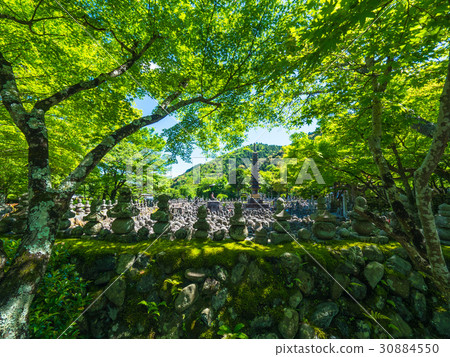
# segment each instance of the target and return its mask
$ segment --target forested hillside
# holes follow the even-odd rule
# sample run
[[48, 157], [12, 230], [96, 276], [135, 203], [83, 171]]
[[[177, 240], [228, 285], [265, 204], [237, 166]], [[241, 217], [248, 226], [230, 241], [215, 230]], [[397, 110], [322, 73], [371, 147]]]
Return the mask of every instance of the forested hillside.
[[[263, 173], [274, 169], [276, 165], [276, 161], [283, 156], [282, 146], [257, 143], [254, 145], [249, 145], [220, 156], [204, 164], [199, 164], [194, 166], [183, 174], [173, 179], [172, 192], [174, 196], [188, 197], [199, 196], [209, 197], [212, 189], [216, 196], [221, 194], [230, 197], [235, 197], [241, 193], [246, 193], [249, 189], [252, 154], [255, 148], [257, 150], [260, 164], [260, 172]], [[230, 177], [236, 177], [235, 184], [231, 178]], [[214, 184], [213, 188], [209, 187]]]

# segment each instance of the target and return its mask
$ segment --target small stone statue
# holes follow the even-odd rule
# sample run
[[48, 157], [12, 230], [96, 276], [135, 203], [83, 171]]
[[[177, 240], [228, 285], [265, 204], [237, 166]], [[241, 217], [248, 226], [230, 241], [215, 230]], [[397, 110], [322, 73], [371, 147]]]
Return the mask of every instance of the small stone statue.
[[326, 210], [326, 201], [324, 197], [320, 197], [318, 200], [318, 211], [311, 217], [314, 219], [314, 223], [312, 226], [312, 231], [315, 236], [319, 239], [326, 240], [330, 240], [334, 238], [336, 233], [336, 216], [333, 215]]
[[242, 206], [242, 202], [234, 202], [234, 215], [230, 219], [230, 225], [229, 234], [231, 238], [236, 241], [243, 241], [248, 236], [248, 232], [245, 219], [243, 215]]
[[267, 245], [268, 243], [268, 236], [267, 231], [263, 226], [261, 221], [260, 220], [257, 224], [255, 231], [255, 236], [254, 241], [255, 243], [263, 245]]
[[88, 222], [83, 226], [83, 231], [85, 235], [92, 236], [98, 235], [103, 228], [101, 221], [107, 217], [101, 211], [102, 204], [100, 200], [93, 200], [90, 206], [90, 213], [83, 219]]
[[126, 234], [130, 233], [134, 231], [134, 220], [131, 218], [140, 214], [138, 209], [132, 205], [132, 194], [130, 188], [122, 188], [119, 193], [119, 197], [118, 202], [113, 208], [108, 211], [107, 215], [112, 218], [116, 218], [112, 223], [111, 227], [112, 231], [116, 234]]
[[274, 220], [273, 227], [274, 231], [270, 232], [269, 236], [271, 244], [278, 244], [291, 241], [293, 240], [290, 234], [289, 235], [290, 229], [290, 225], [288, 221], [291, 219], [291, 215], [286, 211], [285, 206], [285, 200], [281, 197], [277, 199], [276, 204], [275, 212], [276, 212], [273, 216]]
[[69, 208], [63, 215], [59, 223], [57, 237], [60, 238], [67, 238], [69, 237], [72, 230], [70, 229], [72, 222], [69, 220], [75, 217], [75, 213]]
[[196, 230], [195, 231], [193, 235], [193, 239], [198, 240], [206, 240], [208, 237], [210, 226], [208, 222], [206, 220], [207, 214], [207, 210], [205, 206], [201, 205], [198, 209], [197, 214], [197, 220], [192, 227]]
[[151, 219], [157, 222], [153, 225], [153, 232], [154, 232], [151, 236], [152, 239], [171, 239], [170, 222], [172, 215], [170, 212], [169, 203], [170, 196], [163, 194], [158, 196], [158, 200], [157, 207], [158, 205], [158, 210], [151, 214]]
[[356, 212], [356, 209], [365, 210], [367, 209], [367, 202], [364, 197], [358, 196], [355, 200], [355, 209], [348, 214], [351, 219], [352, 223], [352, 227], [355, 232], [362, 236], [369, 236], [375, 234], [376, 227], [368, 220]]

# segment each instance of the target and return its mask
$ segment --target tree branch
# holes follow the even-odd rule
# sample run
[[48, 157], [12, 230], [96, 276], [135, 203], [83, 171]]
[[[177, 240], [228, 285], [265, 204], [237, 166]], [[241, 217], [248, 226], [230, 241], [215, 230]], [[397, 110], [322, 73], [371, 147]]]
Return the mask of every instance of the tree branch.
[[65, 88], [45, 99], [39, 101], [34, 105], [34, 110], [40, 110], [45, 113], [53, 106], [84, 90], [89, 90], [97, 87], [109, 79], [118, 77], [130, 69], [143, 55], [146, 51], [160, 36], [156, 34], [147, 42], [140, 52], [136, 53], [127, 61], [110, 72], [100, 74], [100, 75], [93, 79], [88, 81], [83, 81]]
[[[181, 108], [200, 101], [204, 98], [200, 96], [187, 100], [183, 100], [163, 110], [161, 106], [151, 115], [142, 117], [133, 121], [110, 134], [109, 136], [105, 137], [101, 143], [87, 154], [78, 166], [66, 178], [61, 184], [59, 190], [61, 196], [64, 197], [71, 196], [87, 176], [97, 165], [109, 151], [117, 145], [120, 141], [144, 127], [155, 123]], [[178, 95], [174, 98], [174, 95], [169, 96], [172, 102], [182, 93], [177, 91]], [[169, 99], [166, 99], [163, 103], [167, 103]]]
[[27, 113], [20, 98], [20, 95], [17, 86], [12, 66], [10, 62], [9, 63], [0, 51], [0, 94], [2, 102], [6, 109], [8, 111], [15, 123], [24, 134], [26, 130], [25, 125], [25, 117]]

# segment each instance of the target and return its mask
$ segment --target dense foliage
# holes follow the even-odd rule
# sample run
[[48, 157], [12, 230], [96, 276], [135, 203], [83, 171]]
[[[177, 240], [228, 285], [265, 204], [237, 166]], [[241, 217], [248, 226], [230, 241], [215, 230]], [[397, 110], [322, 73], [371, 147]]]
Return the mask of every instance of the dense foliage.
[[[91, 303], [92, 297], [87, 293], [88, 282], [82, 278], [76, 269], [76, 266], [70, 262], [70, 256], [68, 250], [61, 244], [54, 249], [46, 274], [38, 287], [36, 296], [30, 308], [29, 323], [29, 333], [31, 338], [58, 338], [84, 310]], [[19, 241], [11, 239], [2, 239], [4, 250], [8, 258], [6, 269], [7, 270], [11, 263], [17, 251]], [[71, 338], [82, 337], [76, 323], [64, 333], [64, 338]]]

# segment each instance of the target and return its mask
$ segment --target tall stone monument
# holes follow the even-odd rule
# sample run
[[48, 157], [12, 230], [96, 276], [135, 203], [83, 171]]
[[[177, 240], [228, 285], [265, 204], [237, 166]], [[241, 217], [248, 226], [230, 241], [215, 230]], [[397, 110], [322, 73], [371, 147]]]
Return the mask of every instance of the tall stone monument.
[[260, 186], [259, 181], [260, 181], [259, 174], [259, 170], [258, 153], [256, 150], [256, 144], [254, 144], [254, 149], [252, 155], [251, 179], [251, 195], [249, 199], [245, 206], [246, 209], [259, 209], [264, 208], [268, 209], [270, 207], [263, 202], [259, 193]]

